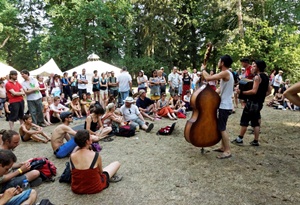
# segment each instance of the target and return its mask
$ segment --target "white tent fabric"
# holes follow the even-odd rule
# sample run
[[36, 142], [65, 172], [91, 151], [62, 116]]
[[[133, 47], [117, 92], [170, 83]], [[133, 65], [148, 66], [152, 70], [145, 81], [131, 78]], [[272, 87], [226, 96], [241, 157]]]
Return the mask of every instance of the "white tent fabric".
[[72, 74], [75, 70], [76, 71], [78, 75], [82, 73], [82, 69], [86, 68], [86, 74], [88, 82], [87, 89], [88, 92], [92, 92], [92, 84], [91, 80], [93, 75], [94, 75], [93, 71], [97, 69], [99, 77], [103, 72], [109, 72], [113, 71], [114, 72], [116, 77], [120, 74], [121, 70], [120, 68], [114, 66], [99, 60], [100, 61], [89, 61], [85, 63], [67, 71], [66, 71], [68, 74], [68, 76], [72, 76]]
[[20, 82], [20, 83], [24, 81], [24, 80], [21, 76], [20, 72], [16, 70], [16, 69], [1, 62], [0, 63], [0, 76], [1, 78], [4, 77], [9, 74], [11, 70], [13, 70], [17, 71], [18, 75], [18, 82]]
[[62, 76], [63, 73], [62, 72], [57, 65], [53, 59], [51, 58], [48, 62], [41, 67], [35, 70], [31, 71], [30, 70], [30, 75], [32, 76], [36, 76], [44, 72], [46, 72], [50, 74], [53, 73], [53, 74], [57, 74], [61, 76]]

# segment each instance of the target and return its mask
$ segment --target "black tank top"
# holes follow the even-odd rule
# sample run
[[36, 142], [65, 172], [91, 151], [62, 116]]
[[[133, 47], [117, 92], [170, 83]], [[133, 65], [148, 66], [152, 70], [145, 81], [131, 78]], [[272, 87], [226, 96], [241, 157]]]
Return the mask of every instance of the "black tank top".
[[[97, 131], [98, 121], [97, 122], [93, 122], [93, 121], [92, 119], [90, 126], [90, 130], [94, 132], [96, 132]], [[85, 120], [84, 129], [86, 129], [86, 122]]]
[[259, 75], [261, 79], [261, 83], [260, 83], [256, 94], [252, 96], [251, 95], [251, 100], [255, 102], [257, 102], [261, 104], [263, 104], [265, 100], [266, 94], [268, 90], [269, 83], [269, 79], [267, 75], [264, 73], [260, 73]]

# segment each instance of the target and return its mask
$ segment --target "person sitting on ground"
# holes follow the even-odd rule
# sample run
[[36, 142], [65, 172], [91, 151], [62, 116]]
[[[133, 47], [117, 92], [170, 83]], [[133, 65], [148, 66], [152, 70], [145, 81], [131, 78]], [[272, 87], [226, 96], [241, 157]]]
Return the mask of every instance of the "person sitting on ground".
[[70, 104], [70, 109], [74, 116], [75, 115], [78, 117], [76, 118], [80, 118], [84, 117], [82, 115], [81, 106], [79, 100], [79, 96], [77, 94], [73, 94], [72, 96], [72, 100]]
[[[72, 129], [69, 125], [73, 122], [73, 115], [71, 112], [67, 111], [60, 114], [60, 117], [63, 123], [62, 124], [57, 126], [53, 131], [51, 141], [51, 145], [54, 152], [54, 155], [58, 158], [63, 158], [69, 156], [73, 151], [77, 151], [75, 149], [77, 145], [74, 140], [74, 138], [69, 135], [75, 136], [76, 132], [76, 131]], [[97, 136], [92, 135], [93, 141], [94, 142], [98, 142], [99, 140]], [[68, 140], [66, 141], [68, 142], [64, 143], [64, 139]]]
[[[47, 135], [47, 134], [43, 132], [43, 128], [37, 125], [32, 122], [32, 118], [29, 114], [25, 114], [23, 117], [23, 120], [24, 122], [19, 129], [19, 131], [21, 138], [23, 142], [29, 141], [31, 139], [37, 142], [41, 142], [46, 143], [51, 140]], [[40, 138], [39, 135], [42, 135], [45, 139]]]
[[60, 115], [61, 113], [69, 111], [69, 108], [66, 107], [61, 104], [60, 103], [60, 98], [58, 97], [54, 97], [54, 101], [53, 102], [50, 106], [50, 122], [53, 123], [57, 123], [62, 121], [62, 118], [61, 120]]
[[0, 195], [0, 204], [11, 205], [18, 205], [16, 204], [25, 205], [31, 205], [35, 203], [37, 195], [35, 190], [33, 189], [22, 190], [19, 185], [8, 187], [4, 189], [4, 187], [1, 187], [2, 183], [5, 179], [5, 175], [7, 172], [7, 170], [10, 170], [13, 164], [13, 163], [17, 161], [17, 159], [13, 152], [9, 150], [2, 150], [1, 148], [0, 153], [0, 181], [1, 193], [4, 193]]
[[300, 106], [300, 98], [298, 94], [300, 91], [300, 82], [297, 83], [290, 87], [284, 92], [284, 96], [290, 100], [290, 102], [297, 106]]
[[98, 193], [109, 186], [109, 182], [116, 182], [121, 181], [122, 177], [115, 174], [120, 169], [120, 162], [116, 161], [110, 164], [106, 167], [102, 168], [102, 161], [101, 157], [98, 152], [95, 152], [89, 149], [92, 143], [92, 138], [87, 130], [79, 130], [75, 136], [75, 141], [79, 148], [76, 152], [72, 153], [70, 157], [71, 174], [72, 178], [71, 183], [71, 188], [74, 193], [79, 194], [93, 194]]
[[5, 112], [6, 121], [9, 121], [9, 116], [11, 112], [10, 109], [10, 105], [9, 107], [10, 104], [8, 98], [6, 98], [6, 100], [4, 104], [4, 108]]
[[[44, 97], [42, 103], [43, 107], [43, 111], [44, 123], [48, 126], [52, 124], [50, 120], [50, 106], [51, 102], [49, 105], [48, 100], [45, 96], [45, 99]], [[51, 97], [47, 97], [50, 98], [50, 103], [52, 100], [52, 98]]]
[[86, 100], [90, 105], [90, 106], [95, 104], [96, 102], [96, 101], [92, 99], [92, 97], [91, 93], [88, 92], [86, 95]]
[[119, 127], [123, 126], [128, 125], [128, 122], [124, 121], [123, 117], [119, 110], [116, 110], [116, 105], [113, 103], [109, 103], [106, 107], [106, 111], [104, 115], [102, 117], [102, 122], [104, 127], [112, 127], [112, 132], [114, 133], [118, 133], [119, 131]]
[[273, 98], [267, 105], [267, 106], [278, 107], [279, 105], [283, 105], [284, 101], [283, 89], [281, 88], [280, 87], [278, 91]]
[[87, 116], [89, 116], [90, 112], [89, 111], [90, 104], [87, 100], [87, 96], [86, 93], [83, 93], [80, 100], [81, 108], [81, 112]]
[[[37, 170], [30, 170], [30, 162], [28, 162], [32, 159], [28, 159], [27, 161], [19, 163], [14, 162], [12, 166], [13, 171], [8, 174], [5, 175], [6, 179], [2, 179], [2, 182], [0, 182], [0, 192], [1, 190], [1, 185], [3, 181], [4, 183], [3, 187], [7, 187], [7, 188], [16, 186], [17, 185], [22, 185], [22, 180], [26, 179], [30, 182], [31, 186], [37, 186], [41, 184], [42, 183], [42, 179], [40, 177], [40, 172]], [[0, 146], [0, 150], [9, 150], [13, 151], [20, 143], [20, 134], [13, 130], [4, 130], [2, 135], [2, 139], [3, 139], [2, 143]]]
[[185, 104], [180, 98], [180, 94], [176, 94], [178, 95], [174, 95], [172, 99], [170, 101], [170, 106], [174, 111], [175, 113], [182, 112], [184, 114], [185, 114], [185, 110], [186, 110]]
[[155, 124], [151, 123], [147, 126], [144, 119], [137, 106], [133, 104], [134, 102], [133, 98], [131, 97], [127, 97], [125, 100], [125, 102], [120, 109], [121, 112], [125, 120], [126, 121], [130, 122], [130, 126], [135, 127], [138, 131], [140, 127], [147, 132], [149, 132], [153, 129], [154, 125]]
[[63, 106], [68, 106], [70, 103], [71, 102], [66, 99], [68, 98], [65, 98], [65, 93], [61, 92], [63, 93], [60, 93], [60, 104], [65, 105]]
[[192, 109], [190, 106], [191, 93], [190, 90], [188, 90], [186, 91], [186, 95], [184, 95], [183, 101], [184, 101], [186, 109], [186, 111], [191, 111]]
[[99, 105], [94, 105], [94, 107], [90, 110], [91, 112], [91, 114], [86, 118], [84, 126], [84, 129], [88, 130], [90, 134], [98, 136], [99, 140], [105, 138], [112, 130], [112, 128], [110, 127], [104, 127], [102, 123], [101, 117], [102, 117], [104, 113], [104, 109]]
[[160, 116], [165, 117], [169, 117], [170, 120], [177, 120], [177, 118], [173, 110], [173, 109], [170, 108], [169, 104], [169, 100], [166, 99], [166, 94], [164, 93], [162, 93], [161, 98], [162, 99], [158, 100], [157, 105], [158, 113], [156, 113]]
[[[146, 96], [147, 93], [146, 92], [144, 89], [140, 89], [139, 93], [139, 97], [136, 102], [136, 104], [139, 110], [143, 116], [148, 118], [152, 121], [154, 121], [154, 119], [160, 119], [161, 117], [156, 113], [157, 111], [156, 105], [155, 101], [154, 101], [147, 97]], [[152, 112], [154, 116], [155, 117], [151, 117], [149, 114]]]

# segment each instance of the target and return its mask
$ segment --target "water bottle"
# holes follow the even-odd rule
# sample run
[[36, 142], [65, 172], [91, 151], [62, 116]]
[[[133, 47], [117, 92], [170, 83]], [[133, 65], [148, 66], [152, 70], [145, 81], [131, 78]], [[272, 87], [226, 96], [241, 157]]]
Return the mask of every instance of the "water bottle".
[[30, 185], [27, 179], [25, 179], [23, 180], [22, 189], [25, 190], [26, 190], [30, 188]]

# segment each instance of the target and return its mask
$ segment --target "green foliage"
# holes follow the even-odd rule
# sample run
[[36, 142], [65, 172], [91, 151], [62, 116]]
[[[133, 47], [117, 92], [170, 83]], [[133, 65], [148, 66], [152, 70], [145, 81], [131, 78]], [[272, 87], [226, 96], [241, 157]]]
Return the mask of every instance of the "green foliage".
[[18, 69], [24, 68], [33, 69], [53, 57], [63, 71], [85, 62], [88, 55], [94, 52], [99, 55], [101, 60], [111, 63], [120, 67], [125, 65], [133, 74], [142, 69], [149, 75], [153, 69], [164, 67], [167, 73], [175, 65], [181, 69], [190, 68], [199, 68], [203, 60], [207, 42], [212, 42], [214, 47], [211, 57], [208, 61], [208, 67], [216, 68], [220, 55], [230, 54], [234, 60], [233, 69], [240, 68], [239, 58], [248, 57], [252, 59], [262, 59], [266, 61], [268, 66], [268, 72], [273, 69], [284, 69], [284, 76], [296, 82], [300, 76], [300, 66], [298, 61], [300, 53], [299, 42], [300, 8], [299, 0], [282, 1], [274, 0], [254, 0], [250, 1], [234, 0], [223, 1], [219, 0], [167, 0], [64, 0], [0, 0], [0, 43], [10, 35], [8, 42], [0, 50], [0, 58]]

